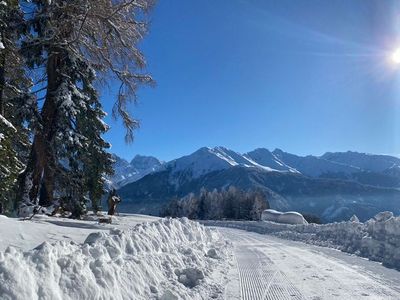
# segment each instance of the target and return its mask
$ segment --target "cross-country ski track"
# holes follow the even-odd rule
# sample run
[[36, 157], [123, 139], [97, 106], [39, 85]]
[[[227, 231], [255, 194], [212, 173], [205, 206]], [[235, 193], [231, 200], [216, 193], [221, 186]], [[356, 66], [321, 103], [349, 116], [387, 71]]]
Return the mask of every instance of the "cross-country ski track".
[[285, 240], [270, 236], [235, 229], [217, 228], [225, 237], [233, 242], [236, 263], [230, 274], [231, 280], [227, 286], [225, 298], [230, 299], [256, 300], [261, 299], [273, 300], [278, 299], [310, 299], [314, 300], [331, 299], [370, 299], [379, 300], [400, 299], [400, 272], [384, 267], [378, 263], [332, 249], [319, 247], [302, 243]]

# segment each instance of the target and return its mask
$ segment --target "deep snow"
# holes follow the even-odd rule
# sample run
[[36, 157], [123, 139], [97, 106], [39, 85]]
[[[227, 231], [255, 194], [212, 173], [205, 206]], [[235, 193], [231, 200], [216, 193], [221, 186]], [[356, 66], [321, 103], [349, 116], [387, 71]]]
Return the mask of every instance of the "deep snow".
[[[59, 219], [46, 220], [39, 223], [24, 221], [23, 224], [30, 224], [39, 232], [39, 225], [46, 227], [57, 226], [78, 231], [92, 230], [83, 243], [66, 239], [51, 243], [45, 242], [34, 249], [26, 251], [13, 247], [8, 247], [4, 252], [0, 252], [0, 299], [155, 299], [173, 300], [178, 299], [223, 299], [225, 274], [229, 269], [229, 262], [231, 258], [230, 246], [217, 231], [204, 227], [198, 223], [184, 219], [161, 219], [151, 222], [146, 222], [127, 229], [112, 229], [105, 227], [103, 231], [95, 228], [84, 228], [83, 224], [90, 225], [90, 222], [64, 222], [67, 224], [50, 224], [50, 220], [60, 222]], [[0, 217], [0, 228], [7, 227], [12, 232], [11, 225], [22, 221]], [[6, 243], [0, 235], [1, 246]], [[124, 228], [128, 224], [121, 224], [120, 228]], [[83, 233], [79, 233], [78, 240], [82, 237]], [[18, 236], [14, 240], [18, 245]], [[25, 243], [21, 248], [27, 247]]]
[[[294, 242], [287, 239], [302, 241], [312, 244], [332, 247], [380, 261], [391, 267], [399, 267], [400, 218], [384, 211], [365, 223], [358, 222], [355, 216], [348, 222], [319, 225], [292, 225], [269, 222], [221, 221], [210, 221], [206, 224], [244, 229], [261, 233], [268, 233], [284, 239], [237, 230], [208, 228], [187, 219], [166, 219], [137, 215], [124, 215], [113, 217], [113, 224], [97, 224], [97, 216], [88, 216], [86, 221], [81, 221], [41, 216], [35, 216], [31, 222], [0, 216], [0, 299], [157, 299], [164, 300], [187, 299], [278, 299], [330, 299], [334, 296], [345, 299], [399, 299], [400, 291], [397, 287], [398, 271], [387, 269], [373, 262], [326, 248], [322, 248]], [[387, 270], [397, 274], [383, 275]], [[335, 253], [342, 254], [337, 261]]]

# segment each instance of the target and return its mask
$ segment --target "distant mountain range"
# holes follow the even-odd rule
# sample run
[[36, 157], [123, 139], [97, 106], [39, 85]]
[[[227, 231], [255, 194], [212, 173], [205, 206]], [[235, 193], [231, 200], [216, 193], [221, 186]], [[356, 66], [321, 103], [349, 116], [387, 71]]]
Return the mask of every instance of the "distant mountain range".
[[400, 158], [386, 155], [376, 155], [354, 152], [329, 152], [321, 156], [299, 156], [276, 149], [272, 151], [262, 148], [244, 154], [222, 147], [209, 148], [204, 147], [191, 154], [165, 163], [153, 157], [137, 156], [130, 163], [116, 156], [116, 175], [109, 180], [117, 187], [124, 201], [121, 208], [127, 211], [157, 214], [161, 207], [173, 196], [183, 196], [191, 192], [197, 192], [203, 187], [210, 189], [226, 188], [232, 185], [245, 189], [261, 189], [266, 193], [272, 207], [281, 210], [293, 210], [318, 214], [325, 221], [334, 221], [348, 219], [355, 213], [362, 220], [372, 217], [377, 211], [388, 210], [400, 213]]

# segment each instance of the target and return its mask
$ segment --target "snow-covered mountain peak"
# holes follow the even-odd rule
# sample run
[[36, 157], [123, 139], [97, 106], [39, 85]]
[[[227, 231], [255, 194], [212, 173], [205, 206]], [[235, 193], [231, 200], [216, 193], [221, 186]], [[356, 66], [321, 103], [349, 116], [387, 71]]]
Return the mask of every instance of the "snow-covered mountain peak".
[[[265, 167], [268, 167], [274, 170], [282, 171], [286, 171], [296, 173], [300, 173], [299, 171], [286, 164], [274, 153], [277, 149], [276, 149], [272, 152], [267, 149], [263, 148], [258, 148], [254, 150], [243, 155], [246, 157], [250, 158], [258, 164]], [[281, 151], [283, 154], [283, 150], [278, 150]], [[281, 152], [277, 152], [278, 154]]]
[[116, 187], [120, 187], [124, 185], [135, 181], [140, 179], [146, 175], [153, 172], [160, 170], [165, 163], [152, 156], [148, 156], [136, 155], [130, 163], [126, 160], [114, 154], [113, 153], [113, 158], [115, 162], [114, 165], [115, 174], [109, 179], [111, 185]]
[[[277, 148], [271, 152], [265, 148], [259, 148], [243, 154], [222, 146], [215, 147], [203, 147], [190, 154], [165, 163], [152, 156], [137, 155], [130, 163], [114, 155], [116, 174], [111, 180], [118, 187], [137, 180], [150, 173], [168, 169], [173, 178], [198, 178], [210, 172], [225, 170], [234, 167], [256, 168], [266, 172], [285, 172], [301, 174], [310, 177], [317, 177], [351, 179], [372, 182], [379, 179], [385, 184], [396, 185], [395, 178], [400, 177], [400, 158], [386, 155], [376, 155], [349, 151], [345, 152], [328, 152], [321, 156], [308, 155], [302, 156], [289, 153]], [[370, 172], [380, 173], [382, 175], [375, 175]], [[364, 177], [359, 177], [362, 172]]]
[[232, 166], [237, 165], [235, 161], [221, 149], [215, 148], [203, 147], [189, 155], [176, 159], [172, 161], [167, 164], [167, 168], [172, 169], [173, 173], [179, 172], [183, 172], [188, 173], [195, 178], [207, 173], [218, 170], [226, 169]]
[[224, 147], [219, 146], [214, 148], [204, 147], [191, 154], [177, 159], [167, 164], [167, 165], [174, 173], [181, 172], [189, 174], [194, 178], [196, 178], [210, 172], [227, 169], [231, 167], [238, 166], [253, 168], [260, 168], [266, 171], [279, 171], [266, 165], [263, 165], [256, 161], [251, 157], [247, 155], [243, 155], [238, 152], [232, 150]]
[[146, 170], [151, 169], [155, 170], [155, 169], [160, 167], [164, 162], [163, 162], [156, 158], [152, 156], [150, 156], [136, 155], [129, 164], [139, 170]]

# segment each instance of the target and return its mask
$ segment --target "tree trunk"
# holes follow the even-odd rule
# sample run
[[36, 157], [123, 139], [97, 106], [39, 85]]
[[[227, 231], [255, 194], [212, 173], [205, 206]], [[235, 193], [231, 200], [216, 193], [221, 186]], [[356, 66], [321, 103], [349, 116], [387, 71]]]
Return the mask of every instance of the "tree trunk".
[[3, 115], [4, 117], [5, 107], [4, 98], [5, 80], [5, 56], [4, 50], [0, 50], [0, 115]]
[[[61, 51], [53, 50], [48, 58], [47, 67], [48, 84], [46, 98], [42, 109], [41, 116], [40, 128], [36, 131], [31, 151], [26, 170], [21, 175], [19, 181], [19, 200], [27, 200], [28, 195], [30, 203], [37, 204], [44, 206], [50, 205], [53, 201], [54, 193], [55, 172], [56, 164], [54, 149], [54, 139], [57, 128], [57, 90], [61, 83], [61, 77], [59, 73], [61, 65]], [[39, 193], [40, 191], [40, 198], [38, 203]]]

